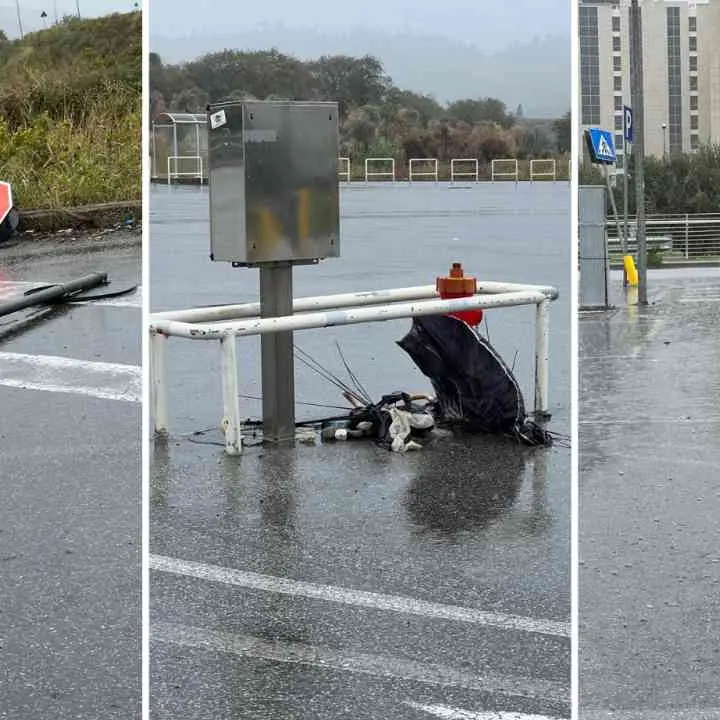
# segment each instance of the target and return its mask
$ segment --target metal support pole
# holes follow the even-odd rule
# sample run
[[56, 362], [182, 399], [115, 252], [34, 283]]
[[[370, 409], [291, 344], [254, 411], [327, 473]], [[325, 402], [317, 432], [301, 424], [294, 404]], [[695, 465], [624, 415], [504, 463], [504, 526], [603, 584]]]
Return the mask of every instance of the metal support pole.
[[627, 246], [625, 238], [620, 228], [620, 222], [614, 193], [610, 181], [609, 169], [605, 165], [605, 174], [607, 191], [610, 201], [616, 226], [616, 230], [621, 246], [621, 251], [624, 257], [627, 253]]
[[[628, 213], [628, 207], [629, 203], [628, 196], [628, 178], [630, 159], [630, 148], [626, 140], [625, 145], [623, 176], [623, 211], [624, 227], [623, 231], [624, 241], [623, 255], [627, 255], [629, 244]], [[627, 275], [623, 262], [623, 283], [626, 288], [628, 281]]]
[[150, 384], [154, 431], [155, 439], [161, 439], [168, 436], [168, 423], [167, 385], [165, 355], [165, 348], [168, 338], [162, 333], [150, 331]]
[[647, 259], [644, 176], [645, 139], [644, 134], [644, 96], [642, 26], [641, 10], [637, 0], [632, 0], [629, 14], [630, 26], [631, 91], [633, 114], [633, 149], [635, 164], [634, 179], [636, 203], [636, 235], [638, 258], [638, 304], [647, 305]]
[[545, 300], [537, 304], [536, 311], [535, 369], [535, 416], [549, 416], [548, 381], [549, 353], [549, 313], [550, 301]]
[[222, 384], [224, 414], [223, 423], [225, 438], [225, 450], [228, 455], [240, 455], [242, 451], [242, 437], [239, 406], [236, 357], [236, 339], [234, 335], [230, 334], [225, 336], [220, 340], [221, 352], [221, 362]]
[[[292, 330], [283, 332], [263, 334], [261, 338], [263, 416], [263, 434], [265, 439], [276, 442], [295, 438], [294, 348]], [[288, 263], [278, 263], [260, 267], [260, 309], [261, 319], [293, 315], [292, 265]]]

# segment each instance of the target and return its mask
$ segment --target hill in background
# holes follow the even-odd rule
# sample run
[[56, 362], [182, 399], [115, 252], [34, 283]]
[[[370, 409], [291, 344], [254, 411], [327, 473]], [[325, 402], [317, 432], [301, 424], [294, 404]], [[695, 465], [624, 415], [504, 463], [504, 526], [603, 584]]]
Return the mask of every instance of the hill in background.
[[307, 60], [324, 55], [375, 56], [381, 61], [386, 71], [397, 85], [420, 94], [433, 96], [443, 104], [464, 98], [491, 97], [501, 99], [510, 109], [522, 104], [527, 118], [556, 118], [562, 116], [570, 105], [571, 53], [569, 37], [559, 36], [533, 39], [492, 54], [482, 52], [482, 28], [479, 33], [477, 46], [464, 44], [446, 37], [393, 34], [358, 28], [344, 34], [325, 34], [309, 29], [293, 29], [271, 25], [250, 31], [226, 36], [199, 34], [178, 37], [168, 34], [151, 36], [151, 50], [161, 56], [164, 62], [178, 63], [227, 48], [250, 50], [264, 50], [275, 46], [285, 53]]

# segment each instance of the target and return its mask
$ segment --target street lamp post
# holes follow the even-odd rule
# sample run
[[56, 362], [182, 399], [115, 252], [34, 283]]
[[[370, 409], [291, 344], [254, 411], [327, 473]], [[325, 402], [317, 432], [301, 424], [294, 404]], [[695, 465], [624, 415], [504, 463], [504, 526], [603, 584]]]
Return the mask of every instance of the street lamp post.
[[631, 0], [629, 15], [631, 79], [631, 92], [634, 124], [633, 133], [634, 178], [636, 209], [636, 238], [638, 253], [638, 304], [647, 306], [647, 258], [644, 171], [644, 115], [642, 29], [641, 11], [637, 0]]
[[16, 6], [18, 26], [21, 40], [24, 38], [20, 8], [20, 4], [19, 0], [16, 0]]
[[663, 158], [666, 158], [667, 154], [667, 148], [666, 137], [667, 125], [666, 123], [662, 123], [663, 137]]

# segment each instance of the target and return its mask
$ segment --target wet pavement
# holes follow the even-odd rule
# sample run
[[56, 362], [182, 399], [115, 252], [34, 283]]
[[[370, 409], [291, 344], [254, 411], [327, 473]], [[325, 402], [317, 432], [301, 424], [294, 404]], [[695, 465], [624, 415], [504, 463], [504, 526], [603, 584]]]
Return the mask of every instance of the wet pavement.
[[[250, 442], [242, 458], [225, 457], [217, 428], [222, 414], [217, 346], [171, 340], [168, 347], [170, 441], [154, 448], [151, 464], [151, 709], [153, 718], [466, 718], [488, 710], [542, 714], [550, 718], [569, 717], [569, 516], [570, 454], [568, 449], [529, 450], [500, 439], [441, 436], [417, 454], [394, 455], [365, 442], [264, 448]], [[569, 188], [558, 186], [356, 187], [342, 192], [342, 258], [295, 270], [295, 296], [431, 283], [457, 259], [480, 278], [557, 285], [562, 296], [551, 308], [551, 430], [569, 433]], [[158, 310], [257, 299], [257, 272], [209, 262], [206, 189], [153, 187], [151, 199], [151, 308]], [[296, 333], [296, 344], [338, 375], [343, 371], [334, 343], [337, 339], [352, 368], [374, 397], [398, 389], [429, 390], [428, 382], [394, 343], [408, 330], [410, 320]], [[534, 309], [514, 308], [489, 313], [490, 339], [514, 368], [529, 403], [532, 399]], [[301, 402], [342, 405], [338, 390], [299, 365], [296, 372], [296, 398]], [[240, 393], [259, 397], [259, 341], [253, 337], [238, 343]], [[298, 417], [319, 417], [338, 410], [298, 404]], [[241, 397], [243, 414], [258, 417], [259, 402]]]
[[[21, 328], [6, 318], [0, 323], [0, 476], [3, 482], [3, 501], [0, 505], [0, 575], [2, 579], [2, 601], [0, 605], [0, 643], [4, 665], [0, 680], [0, 718], [132, 718], [140, 715], [140, 413], [140, 291], [120, 298], [64, 307]], [[140, 283], [140, 248], [136, 234], [119, 235], [94, 244], [24, 241], [0, 247], [0, 295], [6, 296], [38, 285], [66, 281], [93, 272], [108, 272], [112, 291]]]
[[618, 274], [613, 277], [615, 311], [583, 314], [580, 324], [580, 423], [581, 445], [580, 492], [580, 695], [583, 720], [707, 720], [720, 718], [720, 552], [718, 538], [720, 503], [720, 269], [687, 269], [650, 271], [649, 276], [649, 307], [641, 308], [624, 298]]

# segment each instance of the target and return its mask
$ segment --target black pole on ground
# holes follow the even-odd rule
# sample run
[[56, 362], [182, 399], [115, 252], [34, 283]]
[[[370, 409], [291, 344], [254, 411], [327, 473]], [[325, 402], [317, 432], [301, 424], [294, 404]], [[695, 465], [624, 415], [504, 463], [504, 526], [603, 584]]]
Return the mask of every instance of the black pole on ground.
[[0, 318], [24, 309], [37, 306], [64, 302], [81, 293], [99, 286], [108, 284], [107, 273], [93, 273], [69, 282], [41, 288], [35, 291], [30, 291], [18, 298], [6, 301], [0, 302]]

